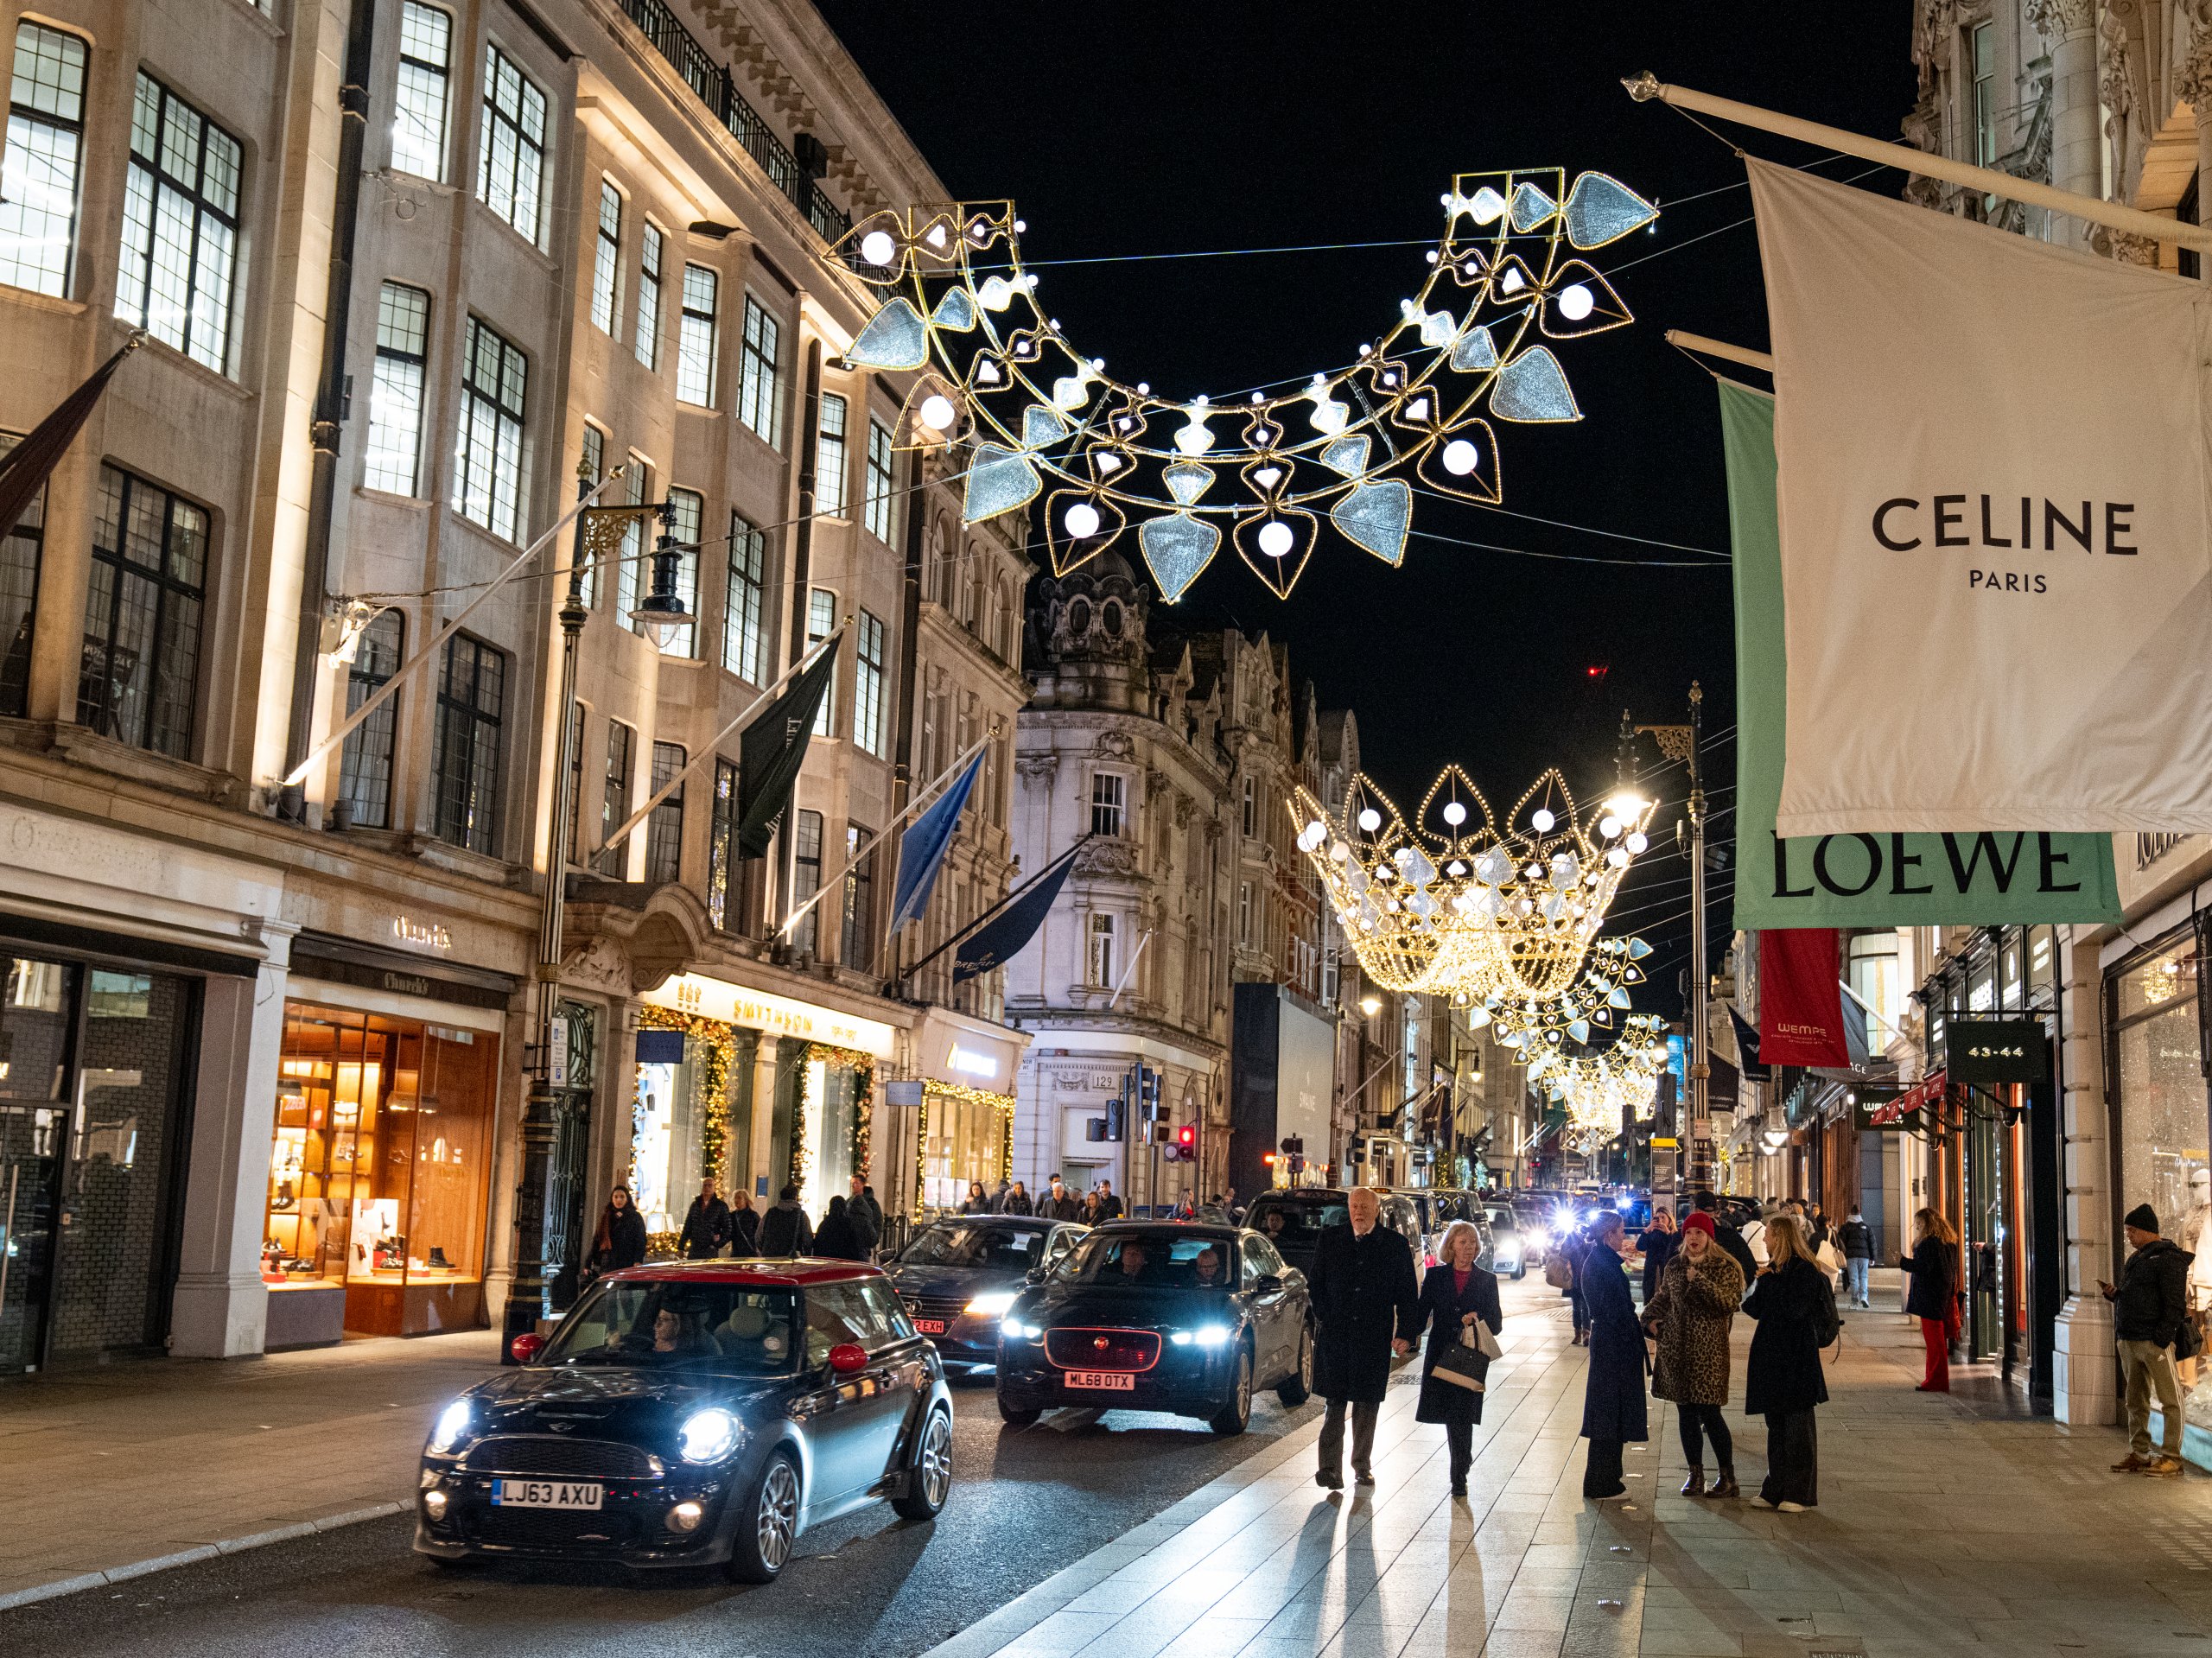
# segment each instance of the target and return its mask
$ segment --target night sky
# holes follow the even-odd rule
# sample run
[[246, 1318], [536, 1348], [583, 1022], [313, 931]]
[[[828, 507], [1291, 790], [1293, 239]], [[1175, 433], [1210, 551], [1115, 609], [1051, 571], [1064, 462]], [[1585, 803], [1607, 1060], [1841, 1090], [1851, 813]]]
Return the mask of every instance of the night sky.
[[[1747, 190], [1729, 143], [1795, 165], [1817, 153], [1762, 134], [1728, 130], [1726, 144], [1662, 105], [1632, 104], [1618, 82], [1635, 72], [1893, 140], [1915, 95], [1909, 0], [1543, 4], [1185, 5], [885, 4], [882, 0], [817, 0], [823, 14], [955, 196], [1016, 200], [1048, 313], [1116, 376], [1175, 398], [1226, 392], [1350, 364], [1418, 288], [1453, 174], [1520, 166], [1605, 170], [1662, 206], [1658, 226], [1592, 254], [1637, 316], [1633, 327], [1554, 344], [1586, 416], [1579, 424], [1501, 429], [1505, 509], [1708, 550], [1726, 549], [1728, 524], [1711, 379], [1661, 338], [1672, 327], [1764, 349], [1767, 329]], [[1734, 725], [1729, 579], [1719, 561], [1416, 495], [1414, 537], [1398, 571], [1327, 531], [1291, 600], [1279, 602], [1225, 547], [1175, 616], [1269, 633], [1327, 706], [1356, 709], [1367, 770], [1410, 812], [1444, 763], [1459, 760], [1502, 812], [1548, 765], [1579, 791], [1609, 786], [1620, 710], [1646, 723], [1681, 720], [1689, 682], [1701, 680], [1709, 734]], [[1666, 802], [1614, 915], [1659, 947], [1643, 1007], [1672, 1014], [1687, 937], [1687, 864], [1671, 852], [1680, 769], [1652, 775]], [[1129, 256], [1403, 239], [1403, 246], [1171, 260]], [[1893, 195], [1903, 175], [1834, 157], [1821, 170]], [[1716, 791], [1732, 782], [1732, 742], [1724, 738], [1706, 756]], [[1422, 537], [1421, 531], [1522, 550], [1485, 550]], [[1710, 922], [1725, 942], [1726, 876]]]

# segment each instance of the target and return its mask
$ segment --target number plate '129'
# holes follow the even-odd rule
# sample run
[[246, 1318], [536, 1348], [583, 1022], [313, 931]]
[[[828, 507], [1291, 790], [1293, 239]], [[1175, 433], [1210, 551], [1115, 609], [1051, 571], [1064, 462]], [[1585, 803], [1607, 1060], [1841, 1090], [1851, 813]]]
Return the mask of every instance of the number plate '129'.
[[511, 1479], [497, 1480], [492, 1496], [494, 1506], [541, 1509], [598, 1510], [602, 1507], [603, 1487], [601, 1483]]

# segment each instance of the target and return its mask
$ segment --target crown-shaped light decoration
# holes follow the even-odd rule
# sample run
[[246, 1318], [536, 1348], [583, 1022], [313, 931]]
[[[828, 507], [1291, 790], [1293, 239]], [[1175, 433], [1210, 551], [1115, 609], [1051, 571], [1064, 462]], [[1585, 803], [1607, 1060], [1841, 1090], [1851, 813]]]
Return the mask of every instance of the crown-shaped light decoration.
[[1517, 1025], [1565, 1026], [1606, 1006], [1626, 1007], [1623, 974], [1605, 970], [1631, 964], [1637, 941], [1613, 941], [1593, 955], [1593, 947], [1623, 876], [1648, 844], [1645, 829], [1656, 804], [1624, 788], [1583, 819], [1557, 770], [1543, 773], [1501, 822], [1456, 764], [1440, 775], [1410, 824], [1372, 780], [1355, 775], [1338, 814], [1300, 788], [1288, 804], [1300, 829], [1297, 843], [1314, 868], [1367, 976], [1393, 991], [1444, 994], [1492, 1013], [1518, 1006]]
[[1539, 1055], [1529, 1066], [1529, 1083], [1567, 1109], [1568, 1137], [1580, 1149], [1587, 1150], [1613, 1139], [1630, 1120], [1649, 1121], [1654, 1112], [1656, 1081], [1669, 1060], [1663, 1021], [1651, 1015], [1632, 1015], [1618, 1041], [1602, 1054], [1567, 1058], [1553, 1054]]
[[1012, 202], [924, 204], [864, 216], [823, 258], [880, 290], [883, 302], [844, 353], [855, 366], [916, 374], [893, 441], [900, 448], [964, 448], [963, 520], [972, 523], [1043, 500], [1044, 530], [1054, 575], [1066, 575], [1131, 529], [1166, 601], [1178, 600], [1228, 540], [1261, 580], [1286, 597], [1312, 556], [1324, 517], [1340, 536], [1396, 567], [1403, 556], [1416, 489], [1491, 505], [1502, 495], [1496, 422], [1543, 424], [1582, 417], [1553, 345], [1628, 324], [1631, 314], [1603, 274], [1580, 256], [1652, 223], [1659, 210], [1606, 174], [1542, 168], [1461, 175], [1442, 198], [1446, 223], [1422, 282], [1356, 362], [1279, 393], [1215, 403], [1204, 395], [1173, 399], [1114, 378], [1063, 335], [1022, 262]]

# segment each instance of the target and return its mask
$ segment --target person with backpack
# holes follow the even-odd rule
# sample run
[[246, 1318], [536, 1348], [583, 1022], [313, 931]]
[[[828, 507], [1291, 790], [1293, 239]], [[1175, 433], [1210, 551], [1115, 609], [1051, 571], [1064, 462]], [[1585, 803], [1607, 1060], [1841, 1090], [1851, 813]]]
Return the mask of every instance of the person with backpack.
[[[2188, 1276], [2195, 1255], [2160, 1236], [2158, 1218], [2150, 1204], [2139, 1204], [2124, 1217], [2124, 1232], [2131, 1250], [2119, 1286], [2100, 1280], [2100, 1291], [2113, 1307], [2130, 1443], [2129, 1452], [2112, 1471], [2177, 1478], [2183, 1471], [2180, 1457], [2183, 1418], [2175, 1363], [2177, 1345], [2191, 1349], [2181, 1356], [2194, 1356], [2196, 1331], [2188, 1316]], [[2148, 1425], [2150, 1395], [2155, 1388], [2161, 1404], [2163, 1435], [2161, 1454], [2152, 1458]]]
[[1845, 1259], [1852, 1305], [1858, 1309], [1871, 1309], [1869, 1275], [1872, 1261], [1877, 1252], [1875, 1235], [1864, 1218], [1859, 1206], [1853, 1205], [1847, 1219], [1837, 1232], [1837, 1242]]
[[1799, 1513], [1817, 1506], [1817, 1451], [1815, 1410], [1827, 1400], [1821, 1350], [1840, 1335], [1832, 1286], [1811, 1250], [1802, 1223], [1794, 1215], [1777, 1213], [1767, 1221], [1768, 1258], [1742, 1308], [1758, 1324], [1747, 1362], [1745, 1412], [1766, 1421], [1768, 1472], [1757, 1500], [1783, 1513]]

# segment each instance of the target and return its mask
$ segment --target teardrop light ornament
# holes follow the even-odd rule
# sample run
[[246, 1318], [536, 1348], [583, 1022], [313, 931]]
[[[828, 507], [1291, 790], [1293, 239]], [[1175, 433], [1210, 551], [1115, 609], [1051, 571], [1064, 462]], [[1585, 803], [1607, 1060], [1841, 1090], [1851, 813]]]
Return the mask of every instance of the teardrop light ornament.
[[1212, 560], [1222, 539], [1219, 529], [1183, 511], [1146, 520], [1139, 528], [1140, 546], [1166, 602], [1175, 603]]
[[1402, 561], [1410, 522], [1411, 488], [1403, 480], [1388, 479], [1360, 483], [1340, 498], [1331, 509], [1331, 520], [1347, 538], [1396, 567]]
[[1491, 411], [1500, 419], [1522, 423], [1559, 422], [1578, 421], [1582, 416], [1555, 357], [1548, 347], [1537, 346], [1524, 352], [1497, 372], [1490, 397]]
[[1041, 489], [1041, 480], [1027, 455], [995, 443], [984, 442], [975, 445], [967, 477], [962, 514], [963, 523], [977, 523], [1027, 505]]
[[893, 296], [868, 321], [844, 354], [848, 362], [856, 366], [885, 371], [906, 371], [920, 368], [929, 361], [928, 327], [912, 304], [903, 296]]
[[1567, 201], [1564, 217], [1568, 240], [1577, 250], [1587, 251], [1603, 246], [1655, 221], [1659, 210], [1609, 175], [1593, 171], [1579, 175]]
[[1310, 511], [1279, 505], [1272, 505], [1239, 518], [1230, 531], [1237, 552], [1248, 567], [1280, 598], [1287, 598], [1311, 556], [1319, 538], [1319, 520]]
[[1446, 494], [1485, 505], [1495, 505], [1503, 499], [1497, 444], [1493, 429], [1480, 418], [1471, 418], [1443, 433], [1422, 452], [1416, 471], [1424, 486]]

